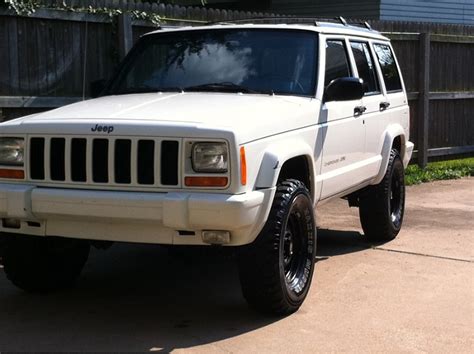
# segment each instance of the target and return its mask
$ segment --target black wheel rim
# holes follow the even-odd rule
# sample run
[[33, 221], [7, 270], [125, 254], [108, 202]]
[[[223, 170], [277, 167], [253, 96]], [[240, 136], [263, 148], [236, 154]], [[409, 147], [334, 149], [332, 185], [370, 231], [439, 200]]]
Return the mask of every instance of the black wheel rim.
[[402, 216], [404, 204], [403, 202], [404, 190], [404, 184], [403, 177], [398, 170], [394, 170], [391, 183], [390, 190], [390, 198], [389, 202], [390, 204], [391, 220], [394, 226], [398, 228], [400, 227], [401, 223]]
[[312, 263], [311, 260], [313, 256], [311, 242], [314, 242], [312, 238], [308, 236], [307, 221], [305, 217], [298, 206], [301, 201], [298, 197], [292, 203], [283, 232], [282, 256], [283, 268], [286, 285], [288, 289], [298, 295], [304, 291], [308, 280]]

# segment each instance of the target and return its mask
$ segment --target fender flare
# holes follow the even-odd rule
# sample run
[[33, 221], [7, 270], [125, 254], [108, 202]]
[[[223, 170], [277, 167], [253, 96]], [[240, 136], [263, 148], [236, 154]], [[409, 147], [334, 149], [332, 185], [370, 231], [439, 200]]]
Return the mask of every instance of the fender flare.
[[382, 159], [379, 171], [372, 184], [379, 184], [382, 180], [386, 172], [389, 160], [391, 148], [395, 139], [400, 136], [401, 140], [401, 147], [400, 156], [403, 160], [406, 150], [406, 136], [405, 131], [400, 124], [392, 124], [388, 126], [383, 135], [384, 137], [383, 139], [381, 155]]
[[[293, 158], [302, 156], [306, 157], [308, 163], [311, 185], [307, 187], [314, 193], [315, 174], [312, 148], [307, 144], [301, 141], [293, 139], [284, 143], [273, 144], [269, 146], [264, 153], [256, 180], [255, 186], [257, 189], [270, 188], [276, 186], [281, 169], [285, 162]], [[291, 149], [287, 148], [291, 145]]]

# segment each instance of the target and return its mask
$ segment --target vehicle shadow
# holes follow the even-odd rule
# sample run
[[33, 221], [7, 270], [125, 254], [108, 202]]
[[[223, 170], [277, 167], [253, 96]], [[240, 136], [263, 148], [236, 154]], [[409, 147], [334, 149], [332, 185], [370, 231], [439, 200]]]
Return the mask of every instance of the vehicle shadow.
[[250, 310], [242, 296], [236, 268], [232, 253], [209, 249], [204, 251], [186, 252], [170, 255], [165, 248], [149, 245], [115, 244], [108, 252], [93, 251], [80, 280], [75, 288], [57, 293], [41, 295], [26, 294], [13, 287], [0, 269], [0, 351], [146, 351], [150, 350], [168, 352], [177, 348], [188, 348], [229, 338], [263, 327], [281, 319], [263, 316]]
[[372, 243], [368, 242], [364, 235], [357, 231], [346, 231], [326, 229], [318, 229], [318, 246], [317, 253], [318, 259], [322, 259], [361, 251], [374, 247]]
[[[0, 269], [0, 351], [159, 351], [168, 352], [174, 349], [193, 347], [226, 339], [261, 328], [281, 320], [283, 318], [264, 316], [249, 309], [241, 293], [234, 253], [228, 249], [202, 248], [171, 252], [165, 248], [151, 245], [117, 244], [106, 252], [94, 250], [76, 288], [52, 294], [37, 295], [27, 294], [13, 287]], [[319, 230], [318, 259], [359, 251], [368, 247], [359, 233], [333, 230]]]

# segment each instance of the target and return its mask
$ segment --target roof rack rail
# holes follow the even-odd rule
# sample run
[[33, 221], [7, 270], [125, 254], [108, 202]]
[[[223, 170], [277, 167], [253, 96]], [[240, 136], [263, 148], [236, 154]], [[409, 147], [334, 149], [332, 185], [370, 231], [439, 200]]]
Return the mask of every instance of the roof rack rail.
[[372, 31], [373, 30], [370, 24], [366, 21], [364, 21], [363, 24], [367, 29]]
[[256, 17], [251, 17], [231, 20], [221, 21], [211, 21], [207, 23], [207, 25], [222, 24], [233, 24], [245, 22], [254, 22], [277, 21], [281, 21], [285, 20], [292, 21], [296, 23], [310, 23], [316, 26], [318, 25], [317, 18], [313, 17], [289, 16], [260, 16]]
[[347, 26], [348, 24], [344, 17], [340, 16], [336, 18], [336, 20], [340, 20], [339, 21], [342, 25]]
[[373, 30], [370, 25], [366, 22], [354, 21], [356, 22], [351, 22], [340, 16], [336, 18], [325, 18], [293, 16], [260, 16], [258, 17], [253, 17], [238, 19], [222, 21], [211, 21], [206, 23], [206, 25], [217, 25], [215, 24], [227, 25], [243, 23], [262, 23], [269, 22], [282, 23], [283, 20], [288, 23], [299, 24], [305, 24], [317, 26], [321, 26], [325, 23], [329, 23], [338, 24], [346, 27], [351, 26], [363, 27], [368, 30]]

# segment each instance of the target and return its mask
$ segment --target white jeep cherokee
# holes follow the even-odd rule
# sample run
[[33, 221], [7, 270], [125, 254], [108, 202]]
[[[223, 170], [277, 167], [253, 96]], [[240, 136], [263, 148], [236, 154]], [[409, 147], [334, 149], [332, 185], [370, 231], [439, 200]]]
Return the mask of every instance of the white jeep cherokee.
[[46, 291], [70, 285], [77, 279], [87, 259], [90, 246], [112, 241], [178, 245], [216, 245], [239, 246], [238, 261], [243, 295], [254, 308], [282, 315], [297, 310], [308, 293], [315, 263], [316, 247], [315, 205], [332, 198], [347, 197], [351, 206], [359, 206], [361, 223], [366, 237], [371, 240], [390, 240], [400, 231], [404, 210], [404, 170], [412, 154], [413, 145], [409, 140], [409, 109], [403, 81], [389, 40], [376, 31], [344, 25], [322, 23], [313, 25], [226, 25], [160, 30], [143, 36], [128, 55], [114, 77], [104, 88], [101, 97], [0, 124], [0, 230], [4, 239], [3, 258], [5, 274], [17, 286], [28, 291]]

